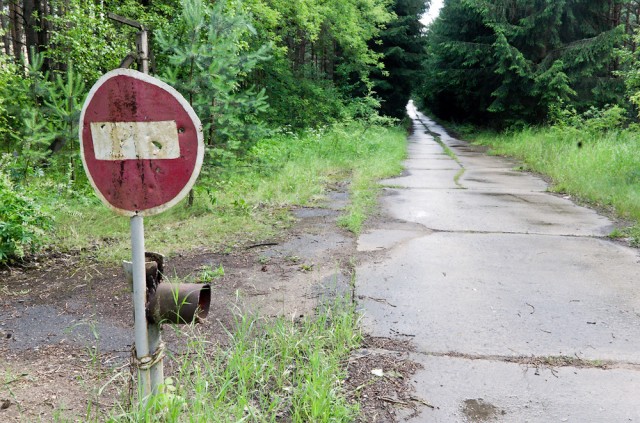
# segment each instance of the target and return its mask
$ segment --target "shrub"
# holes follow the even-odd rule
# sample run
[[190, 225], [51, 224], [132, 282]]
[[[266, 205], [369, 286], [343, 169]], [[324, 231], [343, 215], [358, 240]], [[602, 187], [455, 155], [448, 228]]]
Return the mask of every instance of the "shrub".
[[[9, 177], [0, 169], [0, 263], [22, 258], [27, 254], [34, 253], [45, 244], [46, 237], [46, 231], [52, 227], [52, 217], [41, 210], [39, 206], [28, 196], [18, 193]], [[0, 160], [2, 162], [7, 160]]]

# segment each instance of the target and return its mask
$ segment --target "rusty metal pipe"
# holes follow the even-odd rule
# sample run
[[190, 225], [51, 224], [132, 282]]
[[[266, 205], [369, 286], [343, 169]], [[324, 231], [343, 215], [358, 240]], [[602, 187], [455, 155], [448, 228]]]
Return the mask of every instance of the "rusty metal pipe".
[[211, 296], [211, 287], [207, 284], [182, 284], [162, 283], [157, 286], [155, 291], [149, 299], [147, 311], [147, 318], [149, 322], [158, 324], [163, 323], [178, 324], [201, 323], [204, 318], [208, 315]]

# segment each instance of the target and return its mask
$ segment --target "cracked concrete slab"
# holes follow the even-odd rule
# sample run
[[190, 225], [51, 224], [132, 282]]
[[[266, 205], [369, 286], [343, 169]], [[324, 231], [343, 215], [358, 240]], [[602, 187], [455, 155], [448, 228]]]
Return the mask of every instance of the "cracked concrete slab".
[[434, 233], [396, 245], [386, 259], [358, 269], [358, 294], [365, 297], [384, 298], [391, 306], [380, 302], [364, 300], [365, 315], [363, 320], [364, 328], [374, 336], [403, 336], [413, 338], [419, 350], [440, 352], [459, 351], [474, 354], [521, 355], [565, 355], [591, 359], [614, 359], [640, 362], [640, 292], [636, 276], [638, 264], [635, 252], [606, 241], [590, 238], [520, 235]]
[[514, 170], [520, 166], [516, 161], [507, 158], [499, 157], [492, 157], [492, 160], [486, 160], [486, 156], [478, 151], [476, 154], [465, 154], [459, 156], [460, 160], [464, 161], [464, 165], [469, 169], [499, 169]]
[[567, 200], [553, 195], [523, 191], [521, 184], [509, 191], [496, 192], [452, 189], [455, 185], [454, 179], [446, 180], [446, 172], [433, 172], [433, 179], [425, 178], [420, 182], [410, 177], [399, 178], [382, 181], [385, 185], [416, 188], [422, 188], [422, 190], [389, 189], [394, 194], [383, 199], [383, 204], [393, 218], [419, 223], [432, 230], [470, 232], [522, 233], [579, 236], [607, 236], [613, 229], [613, 224], [606, 218], [598, 215], [595, 211], [578, 206]]
[[460, 169], [459, 169], [442, 170], [444, 169], [424, 171], [426, 170], [414, 170], [406, 171], [407, 175], [390, 179], [386, 179], [380, 182], [383, 185], [406, 188], [420, 188], [443, 189], [454, 189], [459, 188], [454, 179]]
[[364, 252], [377, 251], [391, 248], [403, 242], [416, 238], [425, 233], [432, 232], [427, 230], [421, 231], [398, 229], [380, 229], [361, 234], [357, 242], [357, 251]]
[[[411, 155], [415, 154], [428, 155], [434, 155], [438, 156], [445, 155], [444, 151], [443, 151], [442, 147], [434, 142], [433, 144], [429, 145], [420, 144], [408, 145], [408, 151]], [[432, 139], [434, 138], [428, 137]]]
[[498, 168], [482, 169], [478, 170], [473, 168], [465, 169], [465, 173], [460, 177], [459, 182], [464, 188], [479, 190], [503, 190], [505, 185], [509, 186], [511, 190], [517, 190], [537, 192], [545, 192], [547, 189], [547, 183], [539, 178], [529, 174], [508, 169]]
[[461, 167], [458, 163], [448, 157], [446, 159], [434, 157], [428, 157], [430, 158], [414, 159], [409, 159], [404, 162], [404, 168], [411, 170], [454, 170], [458, 171]]
[[434, 405], [433, 409], [426, 408], [421, 415], [407, 421], [411, 423], [494, 422], [521, 422], [538, 423], [561, 422], [582, 422], [599, 423], [640, 421], [640, 407], [629, 407], [640, 390], [640, 372], [632, 372], [622, 369], [575, 368], [571, 367], [555, 368], [459, 358], [436, 357], [414, 354], [412, 358], [425, 367], [414, 376], [418, 389], [415, 395]]

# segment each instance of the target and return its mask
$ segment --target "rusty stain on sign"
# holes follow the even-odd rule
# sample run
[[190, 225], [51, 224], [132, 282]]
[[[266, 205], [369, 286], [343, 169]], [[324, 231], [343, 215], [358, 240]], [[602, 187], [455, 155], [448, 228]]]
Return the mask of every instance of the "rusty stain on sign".
[[148, 159], [176, 159], [180, 157], [180, 150], [177, 125], [175, 121], [157, 121], [153, 122], [94, 122], [90, 123], [91, 132], [96, 160], [125, 160]]

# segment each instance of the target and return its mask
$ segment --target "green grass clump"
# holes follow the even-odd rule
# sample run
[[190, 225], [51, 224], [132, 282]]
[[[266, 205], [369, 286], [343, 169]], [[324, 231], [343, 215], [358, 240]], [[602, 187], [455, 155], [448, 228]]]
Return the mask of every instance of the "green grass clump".
[[201, 422], [350, 422], [355, 420], [359, 408], [346, 400], [341, 381], [346, 376], [343, 364], [352, 349], [357, 347], [361, 341], [356, 312], [351, 304], [344, 300], [322, 311], [318, 317], [295, 322], [283, 318], [267, 321], [244, 316], [238, 318], [228, 347], [213, 346], [194, 335], [185, 335], [187, 351], [174, 358], [180, 365], [176, 375], [164, 386], [161, 394], [152, 398], [147, 405], [130, 411], [121, 410], [108, 419], [114, 422], [182, 422], [186, 421]]
[[350, 191], [351, 197], [351, 202], [347, 207], [346, 213], [338, 219], [338, 223], [354, 233], [359, 234], [366, 219], [376, 207], [378, 195], [381, 189], [378, 180], [397, 175], [403, 170], [402, 161], [406, 156], [406, 132], [398, 130], [391, 131], [384, 128], [372, 128], [361, 135], [362, 141], [357, 144], [361, 147], [353, 156]]
[[[289, 207], [314, 205], [325, 196], [329, 185], [346, 179], [350, 180], [351, 201], [340, 223], [355, 233], [359, 232], [362, 222], [374, 207], [379, 188], [375, 180], [400, 172], [402, 159], [405, 153], [405, 132], [400, 128], [372, 126], [354, 122], [301, 133], [281, 133], [259, 142], [240, 160], [222, 167], [206, 164], [195, 188], [195, 203], [188, 209], [184, 202], [161, 214], [145, 219], [146, 249], [168, 254], [200, 247], [225, 248], [248, 240], [269, 238], [291, 222]], [[72, 195], [52, 195], [56, 189], [53, 185], [45, 190], [44, 199], [55, 216], [54, 247], [66, 250], [89, 250], [95, 259], [114, 263], [129, 256], [129, 219], [115, 214], [101, 204], [86, 185]]]
[[528, 169], [548, 175], [553, 180], [552, 191], [568, 193], [595, 205], [612, 208], [619, 216], [640, 221], [640, 132], [632, 130], [613, 130], [605, 132], [595, 132], [568, 127], [564, 128], [552, 127], [550, 128], [530, 128], [520, 131], [501, 134], [489, 133], [481, 133], [474, 136], [476, 142], [491, 147], [494, 154], [513, 156], [523, 161]]

